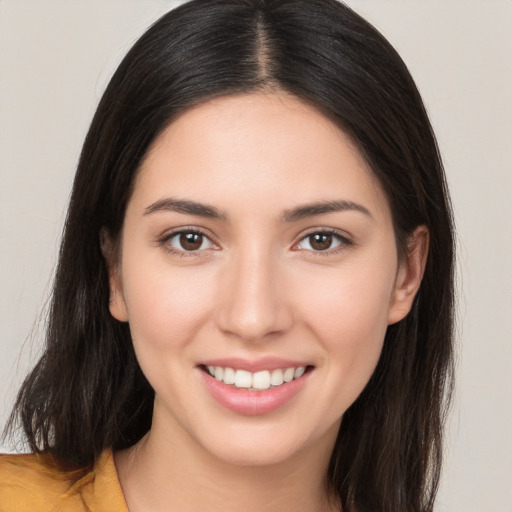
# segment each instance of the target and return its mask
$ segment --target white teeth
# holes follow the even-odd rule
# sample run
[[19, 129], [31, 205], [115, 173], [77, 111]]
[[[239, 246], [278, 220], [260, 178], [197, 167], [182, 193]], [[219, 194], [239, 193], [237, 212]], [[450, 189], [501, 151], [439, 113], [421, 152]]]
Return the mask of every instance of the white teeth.
[[269, 389], [271, 384], [270, 379], [270, 371], [261, 371], [253, 374], [252, 379], [252, 387], [255, 389], [262, 390]]
[[252, 373], [245, 370], [234, 370], [233, 368], [216, 366], [208, 366], [208, 371], [212, 377], [219, 381], [223, 381], [226, 385], [233, 385], [238, 388], [242, 388], [256, 390], [269, 390], [271, 386], [275, 387], [292, 381], [301, 377], [305, 372], [306, 367], [302, 367], [270, 370], [265, 370]]
[[283, 371], [279, 369], [277, 369], [273, 371], [271, 375], [270, 380], [271, 385], [276, 386], [282, 385], [284, 381], [283, 376]]
[[295, 370], [294, 374], [294, 378], [298, 378], [302, 376], [303, 375], [305, 371], [305, 367], [299, 367]]
[[234, 383], [237, 388], [250, 388], [252, 385], [252, 375], [250, 372], [243, 370], [237, 370], [235, 374], [235, 381]]
[[284, 382], [288, 382], [287, 383], [292, 381], [294, 377], [295, 369], [293, 368], [288, 368], [284, 371], [283, 376], [283, 378]]
[[224, 375], [223, 380], [225, 384], [229, 384], [230, 385], [235, 383], [235, 371], [231, 368], [225, 368], [224, 371]]

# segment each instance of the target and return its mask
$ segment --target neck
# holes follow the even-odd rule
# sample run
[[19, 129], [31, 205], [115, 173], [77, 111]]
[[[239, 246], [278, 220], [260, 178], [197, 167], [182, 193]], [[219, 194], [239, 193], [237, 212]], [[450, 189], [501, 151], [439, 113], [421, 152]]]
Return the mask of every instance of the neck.
[[335, 499], [329, 500], [326, 488], [327, 469], [335, 437], [336, 425], [333, 429], [334, 435], [285, 460], [270, 464], [233, 464], [219, 459], [202, 448], [184, 430], [172, 428], [172, 436], [162, 421], [154, 418], [151, 431], [136, 445], [115, 455], [116, 464], [121, 484], [130, 512], [149, 510], [156, 512], [172, 511], [189, 512], [200, 510], [227, 512], [262, 512], [279, 512], [290, 510], [305, 512], [322, 512], [341, 510]]

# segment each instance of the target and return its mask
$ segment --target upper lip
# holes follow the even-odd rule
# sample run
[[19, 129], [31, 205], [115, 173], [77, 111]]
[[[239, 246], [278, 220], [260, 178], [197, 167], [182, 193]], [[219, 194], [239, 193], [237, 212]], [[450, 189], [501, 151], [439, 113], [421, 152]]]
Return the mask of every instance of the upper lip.
[[200, 365], [209, 366], [216, 366], [244, 370], [248, 371], [252, 373], [260, 371], [303, 367], [312, 366], [306, 362], [270, 356], [267, 356], [251, 360], [240, 358], [219, 358], [206, 360], [201, 362]]

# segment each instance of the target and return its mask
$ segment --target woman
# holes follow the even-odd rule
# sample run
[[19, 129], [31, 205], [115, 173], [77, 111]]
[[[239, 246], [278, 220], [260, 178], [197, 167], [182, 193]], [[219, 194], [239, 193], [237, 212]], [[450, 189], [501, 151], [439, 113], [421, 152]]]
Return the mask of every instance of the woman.
[[3, 456], [0, 472], [0, 505], [6, 510], [193, 510], [199, 509], [393, 511], [432, 511], [440, 472], [442, 425], [452, 374], [453, 248], [451, 212], [437, 146], [419, 94], [403, 62], [385, 39], [351, 10], [334, 0], [194, 0], [168, 13], [142, 36], [119, 66], [101, 101], [85, 141], [75, 180], [59, 259], [45, 353], [20, 390], [13, 418], [19, 418], [34, 456]]

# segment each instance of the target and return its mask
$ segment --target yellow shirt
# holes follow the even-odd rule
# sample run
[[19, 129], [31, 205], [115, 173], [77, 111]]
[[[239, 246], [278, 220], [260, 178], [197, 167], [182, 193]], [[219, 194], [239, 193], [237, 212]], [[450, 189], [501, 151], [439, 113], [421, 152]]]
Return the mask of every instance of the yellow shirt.
[[80, 470], [69, 472], [61, 472], [50, 455], [42, 454], [0, 455], [0, 512], [128, 512], [117, 474], [111, 450], [105, 450], [91, 471]]

